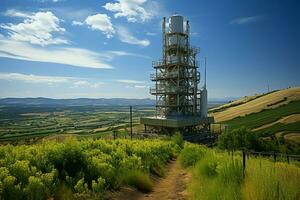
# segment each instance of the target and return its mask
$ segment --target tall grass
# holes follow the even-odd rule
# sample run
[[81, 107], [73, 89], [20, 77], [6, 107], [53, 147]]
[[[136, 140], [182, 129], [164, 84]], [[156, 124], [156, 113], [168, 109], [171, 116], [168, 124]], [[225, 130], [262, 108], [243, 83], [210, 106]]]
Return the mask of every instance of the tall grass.
[[153, 183], [150, 178], [149, 175], [140, 171], [135, 171], [132, 170], [128, 171], [124, 171], [122, 174], [122, 176], [124, 183], [130, 186], [137, 188], [139, 191], [147, 193], [152, 191], [153, 187]]
[[240, 199], [253, 200], [284, 199], [289, 200], [300, 199], [300, 168], [295, 165], [279, 162], [275, 163], [263, 158], [248, 158], [246, 165], [246, 174], [243, 178], [243, 172], [242, 159], [239, 154], [230, 155], [226, 153], [217, 151], [210, 149], [206, 149], [202, 146], [198, 146], [199, 150], [195, 150], [197, 146], [193, 145], [193, 151], [191, 151], [191, 146], [187, 144], [188, 150], [183, 150], [180, 158], [185, 161], [183, 164], [196, 162], [194, 157], [193, 159], [190, 155], [186, 156], [189, 152], [201, 152], [201, 156], [198, 156], [196, 163], [192, 169], [192, 180], [188, 188], [191, 199], [195, 200], [202, 199], [206, 200], [217, 199], [229, 200]]
[[295, 199], [300, 199], [300, 171], [299, 167], [285, 163], [277, 162], [279, 163], [274, 163], [264, 159], [260, 159], [250, 158], [247, 162], [246, 175], [243, 186], [242, 190], [245, 198], [250, 200], [255, 199], [280, 199], [284, 200]]
[[218, 154], [214, 152], [209, 152], [202, 159], [198, 161], [193, 170], [193, 179], [189, 189], [192, 199], [222, 199], [226, 200], [239, 199], [241, 198], [241, 193], [240, 191], [242, 179], [242, 166], [240, 162], [236, 159], [231, 159], [228, 155], [224, 154]]

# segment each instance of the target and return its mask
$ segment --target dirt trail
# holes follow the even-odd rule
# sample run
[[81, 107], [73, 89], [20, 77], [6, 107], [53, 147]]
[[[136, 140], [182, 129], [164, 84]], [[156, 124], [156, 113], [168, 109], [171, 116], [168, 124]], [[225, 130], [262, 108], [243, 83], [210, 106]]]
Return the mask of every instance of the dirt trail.
[[169, 165], [167, 169], [167, 173], [165, 177], [160, 179], [156, 182], [152, 192], [148, 194], [144, 194], [130, 188], [124, 188], [118, 196], [118, 197], [112, 199], [120, 200], [118, 199], [137, 200], [184, 200], [188, 199], [187, 193], [186, 186], [189, 181], [191, 176], [186, 170], [182, 169], [178, 160], [176, 161], [172, 161]]

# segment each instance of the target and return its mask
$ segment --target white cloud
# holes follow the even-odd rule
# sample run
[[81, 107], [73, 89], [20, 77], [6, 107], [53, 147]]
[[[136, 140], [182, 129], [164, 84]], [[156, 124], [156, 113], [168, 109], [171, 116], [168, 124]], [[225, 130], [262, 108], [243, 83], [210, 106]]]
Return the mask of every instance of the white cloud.
[[24, 18], [23, 22], [16, 24], [9, 23], [5, 24], [0, 24], [0, 27], [7, 30], [10, 37], [11, 38], [17, 41], [24, 41], [29, 42], [32, 44], [37, 44], [42, 46], [46, 45], [55, 44], [66, 44], [69, 42], [63, 38], [52, 36], [56, 33], [60, 33], [66, 32], [64, 28], [60, 27], [59, 23], [60, 21], [53, 13], [49, 11], [32, 13], [32, 14], [22, 12], [14, 10], [8, 10], [5, 15], [16, 17], [20, 17]]
[[151, 59], [151, 57], [139, 54], [133, 53], [122, 51], [107, 51], [107, 53], [106, 51], [107, 55], [112, 55], [112, 57], [115, 56], [128, 56], [139, 57], [149, 59]]
[[73, 89], [74, 88], [84, 87], [93, 88], [97, 88], [103, 85], [104, 84], [103, 82], [99, 82], [93, 83], [83, 80], [79, 80], [81, 81], [77, 81], [73, 83], [74, 85]]
[[156, 36], [157, 34], [158, 33], [150, 32], [146, 32], [146, 35], [151, 36]]
[[145, 89], [149, 86], [143, 85], [135, 85], [134, 87], [138, 89]]
[[80, 26], [84, 25], [84, 23], [79, 21], [74, 20], [73, 22], [72, 20], [72, 25], [75, 26]]
[[44, 76], [28, 74], [14, 73], [0, 73], [0, 80], [19, 81], [21, 81], [33, 83], [46, 83], [50, 84], [57, 83], [65, 83], [71, 80], [73, 78], [69, 77], [65, 77], [49, 76]]
[[31, 13], [25, 12], [14, 9], [9, 9], [4, 12], [4, 16], [13, 17], [17, 17], [26, 18], [30, 16], [31, 15], [33, 14]]
[[110, 51], [96, 52], [81, 48], [54, 47], [44, 48], [36, 46], [23, 42], [15, 41], [11, 39], [8, 39], [0, 35], [0, 57], [22, 60], [40, 62], [44, 62], [62, 64], [69, 65], [77, 67], [96, 68], [104, 68], [108, 69], [113, 67], [107, 62], [112, 61], [115, 57], [120, 56], [128, 56], [139, 57], [149, 59], [149, 57], [139, 54], [121, 51]]
[[111, 68], [113, 67], [104, 61], [108, 59], [99, 53], [91, 51], [86, 49], [78, 48], [57, 47], [49, 48], [45, 48], [34, 46], [24, 42], [15, 41], [13, 40], [0, 37], [0, 57], [4, 57], [9, 58], [30, 61], [44, 62], [70, 65], [78, 67], [97, 68]]
[[82, 78], [75, 77], [55, 76], [51, 76], [35, 75], [31, 74], [11, 73], [0, 73], [0, 80], [13, 81], [20, 81], [28, 83], [41, 84], [46, 84], [50, 85], [57, 84], [71, 84], [73, 88], [77, 88], [81, 87], [88, 88], [97, 88], [105, 83], [101, 82], [94, 82], [86, 80]]
[[241, 25], [245, 24], [252, 23], [262, 20], [264, 17], [260, 15], [256, 15], [256, 16], [243, 17], [234, 19], [230, 22], [230, 24], [234, 24]]
[[148, 20], [152, 18], [153, 14], [150, 9], [146, 10], [144, 6], [147, 1], [148, 0], [117, 0], [117, 2], [115, 3], [107, 3], [103, 6], [105, 9], [115, 13], [114, 16], [115, 18], [124, 17], [130, 22], [135, 22], [139, 21], [143, 22]]
[[125, 79], [121, 80], [116, 80], [121, 83], [132, 84], [142, 84], [146, 82], [144, 81], [132, 80], [128, 80]]
[[130, 33], [127, 29], [127, 28], [120, 26], [117, 29], [118, 35], [120, 40], [125, 43], [138, 45], [142, 46], [146, 46], [150, 45], [150, 41], [146, 39], [138, 39]]
[[94, 14], [96, 15], [89, 16], [85, 19], [85, 23], [93, 30], [99, 30], [105, 34], [107, 38], [111, 38], [115, 32], [115, 31], [111, 22], [110, 17], [105, 14]]

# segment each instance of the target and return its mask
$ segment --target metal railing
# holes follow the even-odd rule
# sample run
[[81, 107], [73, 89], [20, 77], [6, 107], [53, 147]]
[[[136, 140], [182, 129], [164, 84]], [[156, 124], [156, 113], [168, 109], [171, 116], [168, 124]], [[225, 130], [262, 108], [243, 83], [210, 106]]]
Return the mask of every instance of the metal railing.
[[[167, 79], [171, 79], [178, 78], [178, 72], [172, 72], [170, 73], [159, 73], [155, 74], [157, 73], [150, 74], [150, 79], [153, 81]], [[194, 76], [194, 74], [192, 73], [186, 73], [184, 77], [179, 79], [192, 79]], [[200, 73], [197, 73], [196, 78], [197, 81], [201, 80], [200, 79]]]
[[178, 87], [174, 87], [160, 86], [156, 87], [158, 88], [154, 87], [152, 87], [150, 88], [150, 92], [151, 94], [155, 94], [172, 93], [194, 93], [194, 88]]
[[154, 68], [159, 67], [163, 67], [167, 65], [177, 64], [182, 65], [186, 65], [188, 68], [188, 66], [193, 67], [198, 67], [198, 61], [195, 61], [195, 63], [191, 62], [188, 62], [179, 60], [175, 59], [177, 60], [167, 60], [165, 64], [163, 60], [152, 61], [152, 65]]

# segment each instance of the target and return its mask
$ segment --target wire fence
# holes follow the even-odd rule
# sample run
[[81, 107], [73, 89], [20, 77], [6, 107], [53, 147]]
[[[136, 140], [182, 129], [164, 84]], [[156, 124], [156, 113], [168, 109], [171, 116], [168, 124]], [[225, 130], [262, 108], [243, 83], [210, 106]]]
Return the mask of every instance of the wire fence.
[[250, 156], [259, 157], [266, 157], [270, 158], [275, 162], [279, 162], [277, 161], [284, 162], [288, 162], [286, 163], [290, 164], [291, 160], [300, 162], [300, 155], [295, 155], [287, 154], [272, 152], [262, 152], [250, 151], [244, 150], [242, 151], [243, 165], [243, 176], [245, 176], [246, 166], [247, 165], [246, 163]]

